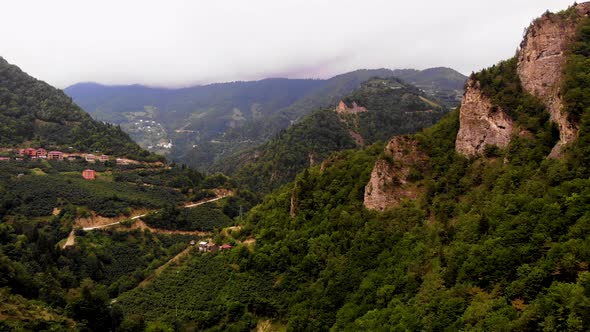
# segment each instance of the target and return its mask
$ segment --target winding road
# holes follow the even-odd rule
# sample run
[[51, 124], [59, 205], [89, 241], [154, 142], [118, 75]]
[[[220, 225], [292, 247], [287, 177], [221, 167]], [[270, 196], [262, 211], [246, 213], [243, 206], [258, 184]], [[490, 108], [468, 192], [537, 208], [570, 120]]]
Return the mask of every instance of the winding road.
[[[130, 220], [135, 220], [139, 219], [148, 215], [150, 213], [146, 213], [140, 215], [134, 216], [129, 219], [108, 224], [96, 226], [82, 228], [83, 231], [88, 231], [105, 228], [110, 226], [117, 225], [123, 222]], [[185, 208], [192, 208], [208, 203], [214, 202], [233, 195], [229, 193], [224, 195], [223, 195], [207, 200], [195, 203], [189, 203], [183, 206]], [[157, 213], [157, 210], [156, 212], [153, 213]]]

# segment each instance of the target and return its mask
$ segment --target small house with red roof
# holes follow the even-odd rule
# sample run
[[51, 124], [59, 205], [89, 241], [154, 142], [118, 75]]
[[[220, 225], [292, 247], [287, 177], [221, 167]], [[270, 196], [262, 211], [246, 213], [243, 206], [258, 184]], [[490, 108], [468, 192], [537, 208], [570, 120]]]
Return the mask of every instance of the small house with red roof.
[[96, 178], [96, 173], [95, 171], [90, 169], [87, 169], [82, 172], [82, 174], [83, 178], [87, 180], [95, 180]]
[[99, 161], [102, 162], [107, 162], [109, 160], [109, 156], [107, 155], [103, 155], [99, 156]]
[[224, 244], [221, 246], [221, 250], [224, 251], [230, 250], [232, 247], [232, 246], [228, 244]]

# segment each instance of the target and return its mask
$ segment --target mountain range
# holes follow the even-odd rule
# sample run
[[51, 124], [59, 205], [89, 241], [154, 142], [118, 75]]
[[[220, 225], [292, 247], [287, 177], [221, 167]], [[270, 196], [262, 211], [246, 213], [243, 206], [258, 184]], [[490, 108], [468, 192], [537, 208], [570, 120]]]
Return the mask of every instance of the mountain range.
[[[556, 13], [546, 12], [530, 24], [515, 55], [469, 76], [459, 107], [451, 111], [440, 96], [388, 75], [371, 76], [330, 96], [315, 95], [320, 87], [306, 87], [309, 82], [276, 81], [277, 86], [294, 84], [294, 96], [282, 95], [275, 105], [269, 96], [253, 113], [249, 97], [240, 96], [251, 117], [264, 109], [266, 118], [290, 122], [268, 137], [262, 145], [230, 155], [214, 166], [234, 175], [203, 174], [184, 165], [144, 162], [122, 165], [75, 160], [16, 158], [13, 148], [39, 145], [108, 150], [117, 155], [138, 155], [148, 162], [152, 156], [132, 142], [120, 128], [93, 120], [64, 94], [3, 61], [0, 65], [1, 166], [0, 170], [0, 331], [435, 331], [586, 331], [590, 320], [590, 1]], [[131, 102], [123, 115], [143, 130], [165, 125], [159, 106], [148, 105], [137, 115]], [[231, 101], [224, 106], [241, 126], [210, 136], [209, 144], [235, 134], [257, 119], [242, 120]], [[233, 100], [234, 92], [261, 82], [235, 83], [233, 93], [219, 92], [220, 100]], [[196, 134], [199, 116], [178, 134]], [[150, 98], [144, 87], [127, 87], [145, 98]], [[328, 106], [298, 107], [318, 102], [332, 100]], [[272, 91], [274, 80], [262, 82]], [[96, 177], [82, 177], [90, 169]], [[126, 102], [113, 97], [113, 104]]]
[[[259, 81], [223, 83], [179, 89], [167, 89], [138, 86], [107, 86], [91, 83], [80, 83], [63, 90], [95, 118], [120, 125], [143, 147], [166, 155], [172, 160], [208, 171], [213, 164], [234, 153], [262, 144], [313, 110], [334, 107], [343, 97], [359, 87], [361, 83], [373, 77], [394, 77], [399, 74], [406, 82], [416, 85], [448, 106], [457, 106], [467, 77], [449, 68], [435, 68], [422, 71], [412, 70], [359, 70], [324, 80], [296, 79], [268, 79]], [[171, 141], [173, 146], [161, 147]], [[149, 129], [145, 124], [149, 120]]]

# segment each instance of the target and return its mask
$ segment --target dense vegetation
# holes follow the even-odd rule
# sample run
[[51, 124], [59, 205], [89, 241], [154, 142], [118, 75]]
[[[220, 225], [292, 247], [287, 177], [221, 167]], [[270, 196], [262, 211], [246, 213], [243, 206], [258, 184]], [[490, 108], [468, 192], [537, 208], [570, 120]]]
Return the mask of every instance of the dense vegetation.
[[67, 148], [71, 146], [80, 151], [99, 151], [103, 153], [145, 160], [157, 160], [161, 158], [144, 151], [136, 144], [119, 128], [110, 124], [95, 121], [86, 113], [73, 103], [71, 99], [62, 92], [43, 82], [29, 76], [18, 68], [0, 57], [0, 145], [5, 147], [10, 146], [21, 146], [25, 143], [37, 147]]
[[228, 216], [224, 214], [221, 207], [213, 203], [209, 203], [195, 208], [187, 209], [180, 209], [171, 205], [162, 210], [145, 217], [143, 219], [147, 225], [154, 228], [187, 231], [206, 231], [208, 232], [225, 227], [230, 226], [233, 222]]
[[[386, 79], [374, 78], [362, 84], [360, 88], [342, 99], [350, 107], [355, 103], [366, 108], [367, 112], [352, 114], [338, 114], [332, 110], [323, 110], [312, 113], [259, 148], [242, 153], [220, 162], [217, 166], [220, 170], [235, 177], [240, 184], [260, 193], [268, 192], [294, 179], [296, 174], [315, 163], [320, 163], [333, 152], [369, 145], [379, 141], [384, 141], [395, 135], [413, 133], [433, 124], [445, 114], [445, 109], [429, 99], [421, 91], [394, 78]], [[355, 141], [351, 132], [358, 134], [362, 142]]]
[[[125, 312], [145, 311], [150, 320], [160, 320], [177, 327], [216, 330], [248, 330], [267, 318], [294, 331], [325, 330], [532, 331], [583, 331], [590, 325], [590, 239], [589, 235], [590, 187], [587, 152], [590, 140], [590, 102], [571, 91], [584, 78], [590, 67], [579, 63], [587, 61], [577, 43], [572, 53], [582, 57], [569, 57], [564, 93], [567, 111], [580, 118], [580, 138], [562, 159], [546, 159], [556, 141], [555, 130], [548, 122], [540, 103], [522, 91], [514, 77], [513, 64], [508, 61], [475, 76], [497, 105], [513, 115], [532, 134], [514, 138], [507, 149], [489, 149], [484, 156], [468, 159], [456, 153], [454, 148], [459, 122], [458, 112], [453, 112], [433, 127], [415, 135], [419, 149], [430, 157], [421, 167], [423, 175], [413, 181], [425, 190], [419, 199], [402, 203], [383, 212], [372, 212], [363, 208], [363, 192], [375, 160], [380, 157], [382, 147], [377, 146], [361, 151], [341, 152], [327, 159], [324, 167], [314, 167], [298, 175], [296, 181], [274, 192], [250, 212], [241, 230], [232, 235], [243, 241], [256, 237], [255, 251], [239, 245], [227, 255], [197, 257], [178, 267], [177, 282], [164, 278], [143, 294], [134, 291], [123, 303]], [[180, 281], [183, 286], [209, 298], [207, 302], [185, 304], [186, 299], [175, 294], [165, 298], [168, 314], [157, 314], [165, 308], [151, 298], [161, 296], [160, 289], [169, 289], [162, 294], [174, 294]], [[223, 271], [221, 283], [205, 289], [206, 275], [186, 272], [205, 260], [215, 260], [216, 271]], [[256, 290], [245, 294], [231, 292], [235, 281], [255, 279]], [[582, 41], [590, 20], [585, 18], [578, 41]], [[181, 315], [172, 316], [174, 306]], [[136, 306], [150, 304], [137, 311]]]
[[[62, 330], [75, 324], [77, 330], [105, 331], [117, 327], [123, 319], [123, 313], [118, 305], [109, 305], [109, 298], [134, 287], [157, 267], [188, 245], [189, 238], [185, 236], [157, 235], [138, 231], [124, 232], [109, 231], [78, 234], [76, 246], [63, 249], [58, 244], [68, 236], [76, 210], [65, 209], [48, 221], [36, 221], [19, 217], [10, 218], [0, 225], [0, 295], [8, 301], [2, 301], [3, 320], [0, 324], [0, 329], [9, 331], [19, 327], [32, 330]], [[26, 319], [21, 322], [18, 317]]]

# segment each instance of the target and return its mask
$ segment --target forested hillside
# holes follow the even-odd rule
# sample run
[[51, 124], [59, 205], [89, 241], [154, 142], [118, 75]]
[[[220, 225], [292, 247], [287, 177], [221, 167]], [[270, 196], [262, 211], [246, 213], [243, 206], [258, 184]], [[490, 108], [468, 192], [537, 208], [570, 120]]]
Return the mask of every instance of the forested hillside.
[[[493, 124], [500, 112], [515, 128], [507, 139], [487, 145], [469, 155], [458, 144], [471, 136], [458, 137], [463, 130], [497, 130], [491, 127], [478, 128], [463, 108], [452, 112], [432, 127], [407, 138], [425, 158], [404, 160], [405, 151], [382, 152], [383, 146], [376, 145], [364, 150], [335, 153], [322, 164], [300, 172], [295, 181], [270, 194], [250, 212], [241, 228], [226, 236], [238, 246], [224, 255], [195, 256], [144, 290], [135, 290], [122, 296], [123, 310], [171, 326], [213, 331], [263, 329], [302, 331], [344, 330], [349, 331], [401, 330], [406, 331], [585, 331], [590, 324], [590, 256], [589, 245], [590, 191], [588, 153], [590, 138], [590, 105], [586, 99], [589, 51], [590, 4], [584, 3], [557, 14], [547, 13], [527, 30], [527, 38], [542, 38], [544, 25], [574, 26], [574, 34], [564, 53], [564, 75], [545, 84], [557, 84], [562, 97], [563, 113], [577, 130], [576, 139], [561, 146], [565, 149], [559, 157], [549, 157], [560, 139], [561, 129], [549, 115], [551, 105], [538, 91], [527, 91], [531, 71], [523, 70], [529, 46], [523, 47], [519, 56], [471, 76], [472, 94], [478, 93], [479, 99], [463, 100], [463, 106], [476, 102], [489, 118], [477, 120]], [[385, 177], [387, 186], [416, 188], [417, 198], [403, 198], [381, 211], [365, 209], [366, 186], [375, 174], [376, 167], [388, 162], [397, 173]], [[183, 289], [202, 296], [188, 299], [182, 295]], [[219, 282], [211, 283], [209, 266]], [[406, 177], [399, 167], [414, 169]], [[554, 75], [546, 70], [542, 75]]]
[[29, 76], [17, 67], [0, 58], [0, 145], [4, 147], [17, 147], [28, 146], [61, 149], [72, 147], [78, 151], [90, 152], [99, 151], [108, 154], [146, 160], [157, 160], [162, 158], [154, 156], [143, 150], [136, 144], [117, 126], [96, 121], [83, 111], [67, 96], [62, 92], [43, 82]]
[[355, 148], [363, 148], [379, 141], [384, 141], [395, 135], [413, 133], [437, 122], [446, 112], [445, 108], [416, 88], [395, 78], [372, 78], [344, 98], [338, 108], [330, 110], [319, 110], [309, 115], [262, 146], [223, 160], [216, 165], [216, 169], [233, 176], [243, 185], [262, 194], [293, 180], [296, 174], [306, 168], [320, 163], [333, 152]]
[[[119, 127], [95, 121], [60, 91], [29, 76], [0, 58], [0, 182], [0, 331], [106, 331], [123, 330], [134, 321], [125, 317], [121, 309], [112, 299], [137, 286], [170, 260], [187, 251], [191, 243], [212, 236], [212, 231], [231, 225], [241, 206], [249, 208], [256, 199], [246, 192], [238, 192], [231, 200], [222, 198], [233, 195], [233, 182], [221, 173], [207, 176], [186, 167], [146, 161], [163, 160], [161, 156], [152, 155], [139, 147]], [[16, 148], [27, 146], [59, 149], [70, 152], [99, 152], [143, 160], [120, 163], [113, 158], [106, 160], [86, 160], [78, 155], [70, 158], [44, 159], [40, 157], [19, 155]], [[158, 223], [160, 214], [170, 218], [170, 211], [178, 213], [179, 219]], [[92, 173], [91, 177], [83, 177], [83, 171]]]

